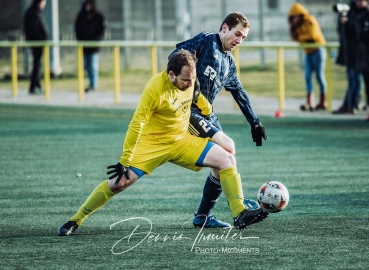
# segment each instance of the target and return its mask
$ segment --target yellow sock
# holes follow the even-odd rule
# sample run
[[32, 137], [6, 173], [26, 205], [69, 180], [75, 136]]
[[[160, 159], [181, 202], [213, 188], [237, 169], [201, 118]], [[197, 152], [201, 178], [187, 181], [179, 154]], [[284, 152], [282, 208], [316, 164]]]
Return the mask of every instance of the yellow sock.
[[220, 171], [220, 181], [222, 189], [229, 203], [232, 214], [234, 218], [238, 216], [246, 207], [243, 203], [243, 197], [244, 199], [243, 193], [240, 175], [237, 173], [237, 169], [234, 167], [230, 167]]
[[75, 215], [70, 218], [71, 221], [75, 221], [80, 227], [84, 220], [84, 219], [104, 205], [115, 195], [110, 189], [108, 185], [108, 181], [104, 181], [98, 185], [90, 195], [85, 202], [79, 209]]

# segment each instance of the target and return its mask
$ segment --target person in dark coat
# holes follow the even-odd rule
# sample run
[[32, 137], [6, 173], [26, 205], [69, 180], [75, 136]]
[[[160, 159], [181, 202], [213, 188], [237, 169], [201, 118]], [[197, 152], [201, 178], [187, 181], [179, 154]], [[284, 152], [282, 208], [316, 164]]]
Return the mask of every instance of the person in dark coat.
[[[75, 23], [75, 27], [76, 39], [80, 41], [97, 41], [102, 40], [104, 35], [106, 23], [103, 14], [96, 10], [95, 0], [86, 0], [83, 4], [81, 10], [78, 14]], [[99, 59], [98, 55], [99, 47], [84, 47], [83, 51], [84, 59], [84, 67], [87, 72], [89, 80], [89, 86], [85, 89], [85, 93], [96, 89], [98, 80]]]
[[[44, 17], [42, 12], [46, 5], [46, 0], [33, 0], [32, 4], [26, 11], [24, 17], [24, 27], [25, 37], [27, 41], [43, 41], [47, 40], [48, 35]], [[31, 47], [33, 59], [33, 64], [30, 83], [29, 92], [31, 94], [38, 94], [42, 93], [40, 82], [41, 59], [42, 57], [43, 47]]]
[[359, 45], [357, 57], [357, 67], [358, 71], [362, 73], [363, 75], [365, 86], [366, 102], [362, 110], [369, 110], [369, 5], [366, 10], [358, 17], [356, 27], [359, 39]]
[[369, 82], [369, 78], [366, 78], [367, 73], [363, 73], [357, 68], [357, 57], [359, 46], [358, 32], [356, 27], [358, 18], [368, 7], [368, 0], [352, 0], [350, 3], [350, 10], [346, 16], [340, 15], [338, 19], [338, 29], [340, 37], [340, 48], [336, 63], [347, 67], [346, 71], [348, 82], [348, 87], [342, 105], [337, 110], [333, 111], [333, 114], [354, 114], [358, 107], [360, 99], [361, 79], [361, 75], [363, 74], [365, 82]]

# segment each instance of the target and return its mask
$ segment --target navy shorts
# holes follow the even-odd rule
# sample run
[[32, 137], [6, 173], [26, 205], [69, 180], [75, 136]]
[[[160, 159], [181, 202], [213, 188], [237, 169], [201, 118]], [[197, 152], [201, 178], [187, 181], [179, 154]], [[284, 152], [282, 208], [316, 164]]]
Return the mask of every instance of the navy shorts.
[[220, 125], [217, 117], [213, 114], [208, 118], [206, 118], [202, 115], [193, 111], [191, 112], [189, 129], [190, 133], [196, 136], [204, 138], [212, 138], [217, 131], [222, 131], [222, 129]]

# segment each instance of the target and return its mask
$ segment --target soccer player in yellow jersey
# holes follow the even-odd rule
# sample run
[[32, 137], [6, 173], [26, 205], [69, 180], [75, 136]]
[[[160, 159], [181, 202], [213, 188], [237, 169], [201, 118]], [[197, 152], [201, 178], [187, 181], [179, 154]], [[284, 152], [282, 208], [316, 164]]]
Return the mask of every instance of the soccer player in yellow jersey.
[[[165, 163], [170, 162], [191, 170], [197, 171], [204, 167], [210, 167], [220, 170], [220, 180], [222, 188], [227, 199], [234, 219], [234, 226], [240, 229], [263, 220], [267, 215], [262, 209], [248, 210], [243, 203], [243, 194], [240, 176], [237, 172], [235, 157], [218, 145], [205, 138], [201, 138], [190, 134], [188, 129], [189, 125], [190, 107], [194, 97], [194, 85], [196, 74], [197, 57], [186, 50], [181, 49], [170, 56], [167, 66], [167, 70], [155, 75], [147, 84], [128, 128], [123, 146], [123, 153], [118, 163], [108, 167], [109, 180], [105, 181], [98, 185], [79, 209], [76, 214], [58, 228], [58, 236], [70, 236], [89, 215], [104, 205], [114, 196], [130, 186], [141, 177], [152, 172], [157, 167]], [[202, 105], [203, 113], [211, 112], [211, 108]], [[200, 96], [195, 99], [201, 103], [204, 99]]]

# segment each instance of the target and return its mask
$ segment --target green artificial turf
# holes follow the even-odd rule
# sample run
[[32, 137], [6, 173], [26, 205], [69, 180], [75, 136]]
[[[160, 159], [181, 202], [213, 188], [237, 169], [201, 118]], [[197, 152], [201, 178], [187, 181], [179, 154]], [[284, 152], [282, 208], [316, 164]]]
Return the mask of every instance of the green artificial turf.
[[[165, 164], [110, 201], [101, 209], [95, 213], [70, 237], [56, 237], [57, 227], [71, 217], [95, 187], [106, 178], [106, 166], [116, 163], [120, 158], [124, 136], [133, 111], [132, 110], [48, 107], [0, 104], [0, 269], [368, 269], [369, 203], [369, 124], [363, 120], [316, 119], [284, 117], [280, 118], [262, 117], [269, 137], [262, 147], [256, 147], [252, 142], [249, 127], [242, 115], [218, 115], [225, 131], [236, 142], [238, 170], [242, 177], [244, 194], [254, 200], [260, 186], [267, 181], [276, 180], [285, 184], [290, 191], [290, 203], [284, 211], [271, 215], [263, 222], [252, 226], [243, 231], [218, 229], [194, 229], [191, 220], [201, 198], [203, 185], [209, 171], [205, 168], [197, 173], [169, 164]], [[232, 217], [223, 194], [213, 212], [221, 220], [232, 222]]]

